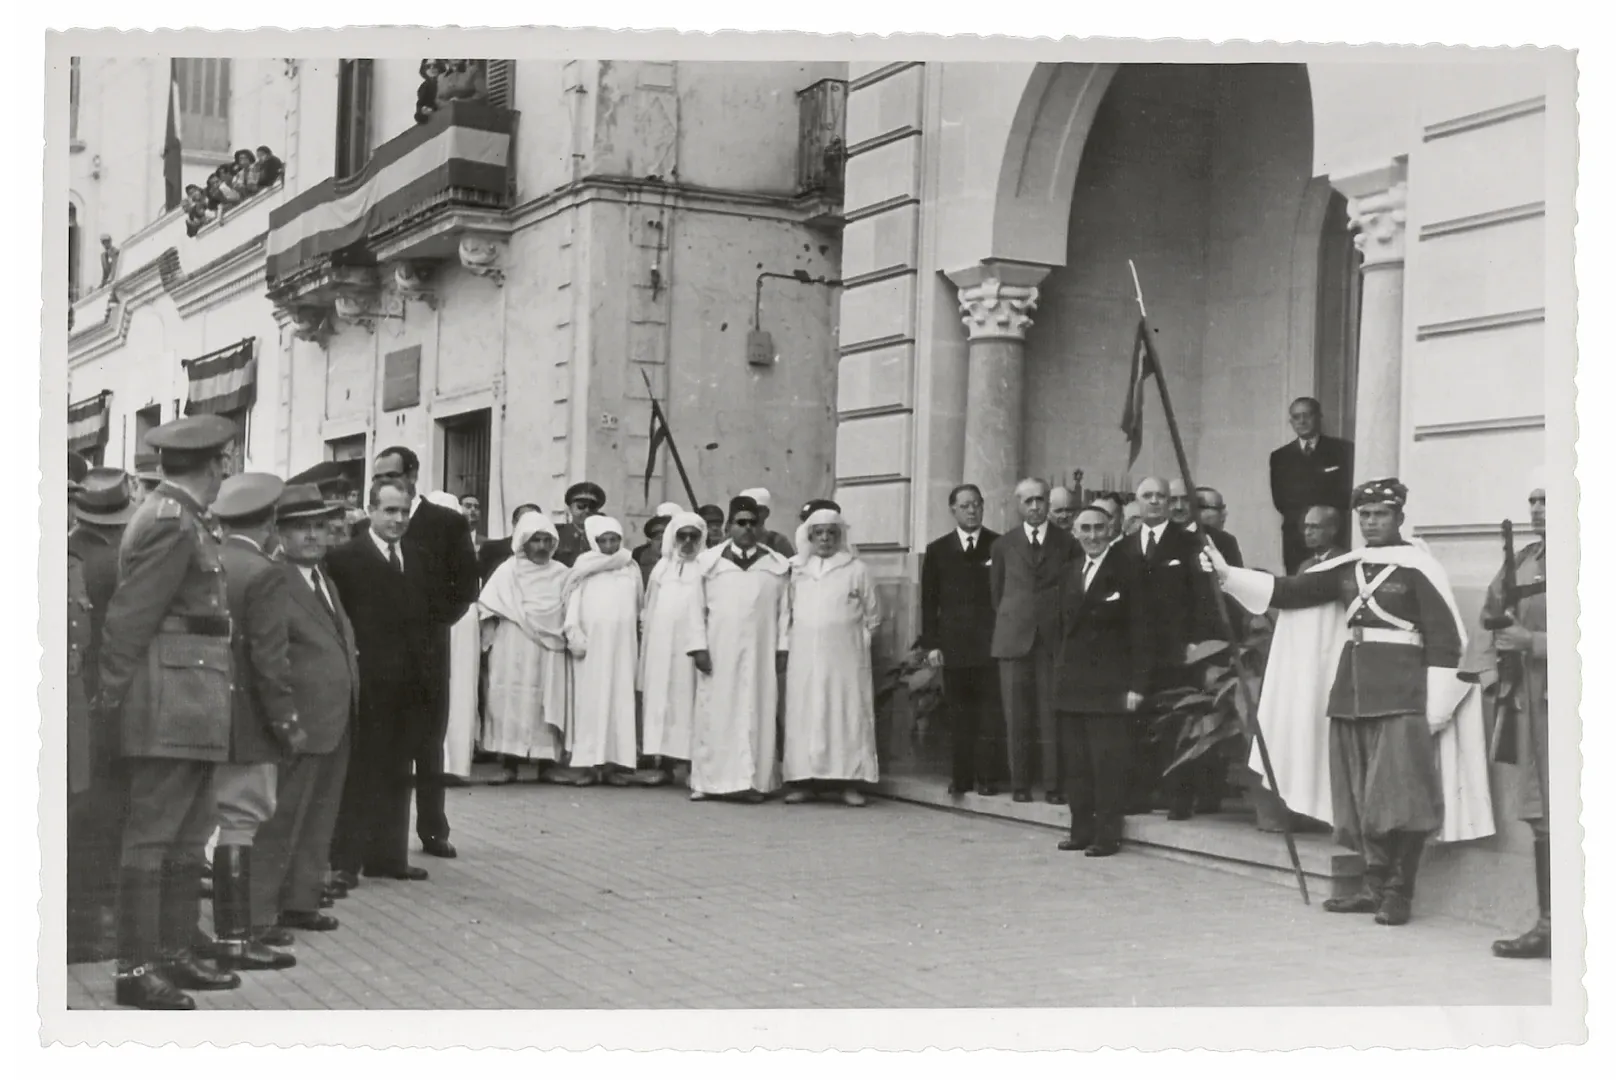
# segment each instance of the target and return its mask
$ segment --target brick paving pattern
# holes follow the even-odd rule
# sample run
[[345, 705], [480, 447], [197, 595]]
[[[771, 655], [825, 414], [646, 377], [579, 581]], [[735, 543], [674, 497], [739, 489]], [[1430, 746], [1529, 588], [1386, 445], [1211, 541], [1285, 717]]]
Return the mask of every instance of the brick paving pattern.
[[[1545, 1004], [1551, 996], [1548, 963], [1495, 961], [1487, 949], [1497, 930], [1419, 913], [1407, 928], [1383, 929], [1366, 916], [1330, 916], [1302, 905], [1294, 891], [1133, 851], [1099, 861], [1056, 851], [1057, 830], [876, 799], [867, 807], [691, 804], [682, 790], [520, 786], [451, 789], [449, 809], [459, 860], [411, 856], [433, 876], [422, 884], [367, 879], [332, 911], [343, 921], [336, 933], [298, 933], [298, 966], [285, 972], [248, 972], [239, 991], [194, 994], [201, 1009], [840, 1008]], [[111, 964], [71, 966], [67, 1004], [74, 1009], [112, 1007]]]

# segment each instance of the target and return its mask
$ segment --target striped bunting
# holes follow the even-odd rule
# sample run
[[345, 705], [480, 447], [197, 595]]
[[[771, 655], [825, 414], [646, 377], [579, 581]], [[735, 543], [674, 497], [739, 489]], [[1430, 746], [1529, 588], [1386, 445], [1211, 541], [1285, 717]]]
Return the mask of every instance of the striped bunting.
[[248, 338], [223, 350], [186, 362], [189, 389], [185, 415], [230, 413], [251, 408], [256, 401], [256, 339]]
[[358, 175], [340, 180], [331, 178], [303, 192], [271, 211], [266, 273], [270, 282], [286, 277], [307, 262], [348, 247], [419, 204], [452, 187], [501, 195], [506, 193], [514, 113], [479, 102], [455, 102], [380, 147]]
[[69, 406], [67, 420], [68, 450], [82, 454], [107, 444], [110, 426], [110, 391], [103, 391], [93, 397]]

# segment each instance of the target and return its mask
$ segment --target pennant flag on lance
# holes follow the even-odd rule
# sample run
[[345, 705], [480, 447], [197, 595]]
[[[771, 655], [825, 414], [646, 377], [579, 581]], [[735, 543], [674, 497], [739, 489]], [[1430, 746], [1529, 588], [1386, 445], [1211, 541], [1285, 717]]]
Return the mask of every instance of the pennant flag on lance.
[[1137, 326], [1133, 352], [1133, 359], [1121, 425], [1129, 444], [1128, 468], [1132, 469], [1142, 448], [1144, 406], [1147, 381], [1153, 378], [1159, 381], [1161, 369], [1145, 319], [1142, 315]]
[[700, 505], [673, 439], [669, 425], [656, 399], [648, 377], [642, 368], [640, 372], [645, 383], [651, 407], [648, 456], [644, 480], [644, 498], [649, 503], [649, 489], [659, 450], [665, 443], [673, 460], [693, 510]]

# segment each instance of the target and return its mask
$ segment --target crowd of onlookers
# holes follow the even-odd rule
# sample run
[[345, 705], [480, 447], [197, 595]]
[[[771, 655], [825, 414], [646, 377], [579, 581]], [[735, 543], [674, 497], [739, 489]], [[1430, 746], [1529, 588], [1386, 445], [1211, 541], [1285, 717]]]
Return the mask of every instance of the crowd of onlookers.
[[259, 146], [256, 151], [241, 148], [235, 152], [231, 162], [219, 165], [202, 185], [186, 184], [181, 206], [185, 210], [187, 234], [193, 237], [210, 222], [222, 218], [229, 210], [257, 194], [275, 187], [281, 182], [285, 166], [268, 146]]

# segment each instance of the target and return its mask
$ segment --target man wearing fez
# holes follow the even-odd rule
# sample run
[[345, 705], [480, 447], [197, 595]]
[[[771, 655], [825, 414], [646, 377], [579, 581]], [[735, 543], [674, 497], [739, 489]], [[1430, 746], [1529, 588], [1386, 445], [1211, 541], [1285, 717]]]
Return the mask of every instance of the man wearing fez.
[[760, 543], [762, 519], [757, 502], [748, 496], [736, 496], [730, 503], [730, 539], [698, 557], [699, 594], [689, 606], [685, 632], [688, 652], [697, 669], [696, 730], [692, 743], [691, 798], [697, 801], [710, 797], [731, 797], [755, 803], [779, 786], [778, 729], [779, 682], [786, 666], [790, 620], [788, 560]]
[[584, 481], [571, 486], [564, 495], [568, 520], [556, 524], [559, 540], [553, 559], [570, 568], [580, 554], [591, 549], [584, 527], [585, 520], [592, 515], [602, 511], [606, 500], [605, 491], [594, 482]]
[[230, 468], [229, 446], [240, 435], [232, 422], [212, 414], [181, 418], [153, 430], [147, 438], [160, 455], [164, 479], [130, 519], [120, 553], [119, 579], [103, 623], [96, 721], [119, 729], [130, 801], [120, 860], [116, 1002], [143, 1009], [189, 1010], [195, 1002], [184, 990], [213, 990], [239, 987], [240, 978], [196, 958], [191, 950], [200, 912], [199, 873], [193, 854], [206, 846], [215, 822], [214, 766], [229, 757], [233, 666], [226, 582], [221, 559], [222, 533], [208, 509]]
[[[1407, 489], [1394, 478], [1361, 484], [1352, 496], [1366, 547], [1289, 578], [1229, 566], [1215, 548], [1203, 549], [1203, 565], [1212, 566], [1224, 590], [1254, 614], [1280, 609], [1258, 719], [1269, 736], [1279, 793], [1292, 810], [1333, 823], [1337, 842], [1361, 851], [1365, 864], [1364, 886], [1356, 896], [1324, 900], [1327, 912], [1373, 914], [1377, 923], [1394, 927], [1409, 921], [1419, 862], [1427, 839], [1468, 840], [1493, 834], [1481, 709], [1457, 670], [1466, 640], [1446, 573], [1426, 549], [1402, 538]], [[1323, 778], [1303, 774], [1294, 763], [1314, 760], [1320, 683], [1330, 685], [1324, 710], [1329, 719], [1327, 772]], [[1299, 633], [1288, 624], [1310, 622], [1312, 631]]]
[[793, 543], [788, 537], [767, 527], [772, 499], [770, 492], [765, 488], [760, 487], [741, 491], [741, 495], [751, 498], [757, 503], [762, 524], [759, 537], [764, 546], [788, 559], [793, 558], [796, 553]]
[[[277, 766], [276, 814], [258, 830], [250, 907], [258, 940], [290, 943], [290, 928], [326, 932], [337, 928], [337, 919], [320, 911], [329, 856], [348, 765], [352, 723], [358, 707], [358, 674], [354, 632], [334, 586], [322, 565], [330, 543], [329, 522], [343, 519], [344, 504], [324, 500], [316, 486], [287, 485], [276, 507], [279, 554], [276, 567], [288, 584], [287, 642], [292, 693], [307, 743]], [[333, 890], [338, 897], [346, 895], [345, 886]]]
[[69, 674], [77, 668], [84, 696], [76, 707], [70, 699], [69, 752], [70, 789], [67, 821], [69, 962], [101, 959], [117, 892], [117, 869], [127, 795], [119, 769], [117, 730], [92, 725], [88, 706], [97, 696], [99, 655], [106, 609], [117, 583], [119, 545], [135, 507], [127, 474], [117, 468], [85, 468], [77, 470], [78, 483], [70, 483], [70, 519], [74, 522], [68, 537], [70, 587], [69, 632], [78, 660], [70, 651]]
[[284, 574], [270, 557], [277, 502], [285, 486], [276, 476], [245, 472], [225, 480], [211, 509], [226, 533], [220, 557], [224, 566], [231, 617], [235, 675], [232, 699], [229, 759], [216, 768], [219, 836], [212, 863], [214, 924], [222, 964], [247, 971], [292, 967], [296, 958], [254, 939], [254, 914], [250, 907], [253, 847], [258, 830], [276, 813], [277, 763], [296, 754], [306, 742], [292, 690], [288, 644], [289, 591]]
[[[1478, 683], [1496, 705], [1513, 705], [1515, 723], [1494, 723], [1492, 759], [1514, 767], [1506, 771], [1515, 785], [1518, 816], [1532, 829], [1538, 916], [1536, 924], [1519, 937], [1495, 941], [1491, 947], [1495, 957], [1515, 959], [1546, 958], [1551, 955], [1548, 683], [1549, 658], [1546, 583], [1546, 491], [1542, 476], [1534, 477], [1528, 497], [1532, 529], [1540, 536], [1515, 551], [1517, 596], [1511, 613], [1504, 594], [1504, 572], [1501, 568], [1489, 586], [1482, 610], [1483, 632], [1471, 641], [1464, 666], [1467, 678]], [[1521, 663], [1510, 679], [1501, 681], [1499, 663], [1506, 654], [1515, 654]], [[1487, 624], [1501, 627], [1489, 631]]]
[[[1321, 404], [1312, 397], [1301, 397], [1290, 403], [1289, 420], [1297, 438], [1273, 451], [1270, 456], [1270, 483], [1273, 505], [1282, 517], [1282, 549], [1286, 573], [1295, 574], [1306, 556], [1301, 527], [1307, 509], [1319, 505], [1335, 507], [1342, 516], [1343, 527], [1353, 489], [1354, 449], [1352, 442], [1322, 434]], [[1351, 542], [1345, 527], [1336, 539], [1342, 546]]]

